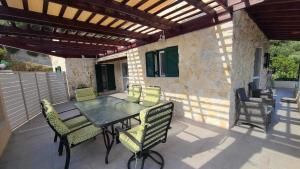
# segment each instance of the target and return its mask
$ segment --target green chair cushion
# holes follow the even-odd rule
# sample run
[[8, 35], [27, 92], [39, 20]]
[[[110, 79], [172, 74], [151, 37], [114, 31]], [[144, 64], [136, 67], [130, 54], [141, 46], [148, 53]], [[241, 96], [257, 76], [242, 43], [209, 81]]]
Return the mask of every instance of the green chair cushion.
[[[138, 145], [130, 138], [125, 134], [121, 132], [120, 131], [119, 138], [120, 142], [127, 148], [132, 152], [135, 153], [139, 152], [141, 149], [142, 148]], [[140, 125], [139, 126], [133, 127], [134, 128], [128, 130], [127, 132], [140, 143], [141, 143], [143, 133], [144, 129], [144, 127]]]
[[129, 90], [127, 100], [134, 103], [139, 103], [140, 100], [142, 87], [138, 85], [134, 85], [130, 87]]
[[84, 116], [81, 116], [77, 117], [70, 119], [66, 121], [64, 121], [64, 124], [69, 128], [75, 128], [82, 125], [83, 124], [85, 124], [89, 122], [87, 118]]
[[81, 89], [76, 89], [75, 93], [76, 101], [82, 101], [91, 100], [96, 98], [96, 94], [94, 92], [93, 88], [85, 88]]
[[160, 102], [160, 99], [161, 89], [157, 87], [148, 87], [144, 89], [145, 97], [144, 95], [143, 104], [144, 106], [149, 107], [156, 105]]
[[94, 125], [90, 125], [90, 126], [85, 127], [69, 134], [67, 137], [69, 144], [73, 144], [74, 145], [82, 142], [92, 138], [96, 136], [102, 132], [101, 128], [95, 127]]
[[58, 118], [55, 114], [56, 113], [53, 113], [49, 112], [48, 114], [47, 112], [47, 117], [49, 122], [60, 135], [63, 135], [69, 133], [71, 130], [63, 123], [61, 119]]

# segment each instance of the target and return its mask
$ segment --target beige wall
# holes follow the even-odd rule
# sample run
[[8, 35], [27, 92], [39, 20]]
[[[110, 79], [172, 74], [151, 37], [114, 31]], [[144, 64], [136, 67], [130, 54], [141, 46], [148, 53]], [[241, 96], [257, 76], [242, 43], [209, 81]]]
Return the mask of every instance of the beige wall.
[[[218, 126], [228, 128], [230, 100], [230, 91], [231, 87], [230, 76], [231, 53], [232, 49], [232, 22], [228, 22], [223, 24], [172, 38], [162, 42], [158, 42], [132, 49], [128, 51], [117, 54], [119, 56], [127, 56], [129, 71], [129, 80], [130, 84], [140, 84], [144, 86], [157, 85], [161, 87], [163, 92], [163, 99], [175, 101], [175, 111], [176, 115]], [[170, 46], [178, 46], [179, 54], [179, 72], [180, 76], [178, 78], [170, 77], [146, 77], [145, 66], [145, 53], [149, 51], [161, 49]]]
[[[252, 81], [253, 74], [254, 70], [254, 61], [256, 48], [262, 48], [262, 53], [266, 53], [269, 47], [269, 42], [267, 38], [252, 19], [248, 15], [245, 11], [241, 10], [234, 13], [233, 18], [234, 29], [233, 34], [234, 34], [233, 41], [233, 49], [232, 68], [231, 79], [232, 83], [231, 96], [231, 102], [230, 119], [235, 119], [235, 103], [234, 105], [235, 96], [234, 91], [238, 88], [243, 87], [248, 88], [248, 83]], [[263, 68], [263, 57], [261, 57], [261, 63], [260, 88], [265, 88], [267, 79], [266, 74], [267, 70]], [[230, 121], [230, 126], [233, 125], [233, 120]]]

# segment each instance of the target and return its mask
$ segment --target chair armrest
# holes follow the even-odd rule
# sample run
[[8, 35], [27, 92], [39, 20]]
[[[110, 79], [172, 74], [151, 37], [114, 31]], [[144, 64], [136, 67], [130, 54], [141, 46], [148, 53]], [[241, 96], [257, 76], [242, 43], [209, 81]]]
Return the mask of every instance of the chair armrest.
[[73, 109], [65, 110], [63, 111], [58, 113], [58, 114], [62, 114], [66, 112], [72, 111], [73, 110], [77, 110], [77, 108], [71, 108]]
[[70, 134], [81, 129], [89, 126], [93, 124], [90, 122], [84, 125], [69, 132], [63, 135], [63, 137], [65, 137]]
[[266, 115], [266, 111], [267, 105], [266, 105], [262, 102], [245, 101], [244, 101], [241, 102], [242, 107], [247, 108], [251, 108], [253, 110], [259, 110], [262, 114], [263, 115], [265, 116]]
[[78, 117], [83, 116], [79, 114], [80, 115], [76, 115], [62, 120], [64, 122]]
[[255, 102], [259, 103], [263, 102], [263, 98], [259, 98], [249, 97], [249, 101], [245, 101], [247, 102], [251, 101], [249, 102]]
[[127, 136], [129, 138], [136, 144], [141, 147], [141, 143], [137, 140], [130, 134], [125, 130], [120, 127], [117, 127], [115, 128], [116, 130], [117, 143], [120, 143], [119, 138], [119, 136], [120, 132], [121, 132]]

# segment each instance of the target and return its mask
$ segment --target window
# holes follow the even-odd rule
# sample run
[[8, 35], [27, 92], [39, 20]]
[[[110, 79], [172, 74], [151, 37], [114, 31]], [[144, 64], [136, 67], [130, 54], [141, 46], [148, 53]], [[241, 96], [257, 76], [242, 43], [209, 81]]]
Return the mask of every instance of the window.
[[178, 47], [176, 46], [172, 46], [174, 47], [170, 47], [160, 50], [147, 52], [146, 55], [146, 71], [147, 77], [179, 77], [179, 71], [178, 64], [179, 60]]

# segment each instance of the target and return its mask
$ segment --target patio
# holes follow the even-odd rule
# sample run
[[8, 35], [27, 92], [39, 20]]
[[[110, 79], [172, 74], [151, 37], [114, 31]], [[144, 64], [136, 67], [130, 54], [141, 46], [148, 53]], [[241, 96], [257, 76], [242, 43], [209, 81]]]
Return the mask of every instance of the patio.
[[[168, 139], [167, 144], [161, 144], [154, 148], [164, 156], [166, 163], [165, 168], [168, 169], [228, 169], [234, 169], [241, 168], [245, 169], [258, 168], [282, 169], [291, 168], [297, 168], [300, 161], [300, 127], [299, 123], [300, 115], [298, 111], [297, 105], [293, 104], [280, 103], [278, 100], [283, 97], [292, 97], [292, 91], [288, 89], [277, 89], [277, 93], [276, 112], [273, 117], [272, 126], [267, 134], [257, 128], [251, 129], [246, 126], [235, 127], [230, 130], [224, 129], [210, 125], [198, 123], [187, 119], [179, 118], [174, 118]], [[23, 126], [19, 128], [14, 132], [4, 153], [0, 160], [0, 169], [10, 168], [19, 169], [58, 169], [63, 168], [65, 156], [59, 157], [57, 151], [58, 144], [53, 142], [53, 133], [46, 123], [41, 114], [39, 116]], [[75, 169], [106, 169], [104, 168], [115, 169], [126, 168], [126, 163], [131, 154], [121, 144], [113, 146], [110, 156], [108, 166], [104, 162], [105, 149], [102, 137], [98, 136], [96, 140], [85, 143], [73, 149], [70, 168]], [[146, 165], [151, 167], [146, 169], [158, 167], [147, 160]], [[123, 93], [113, 94], [113, 96], [122, 98], [126, 97]]]

